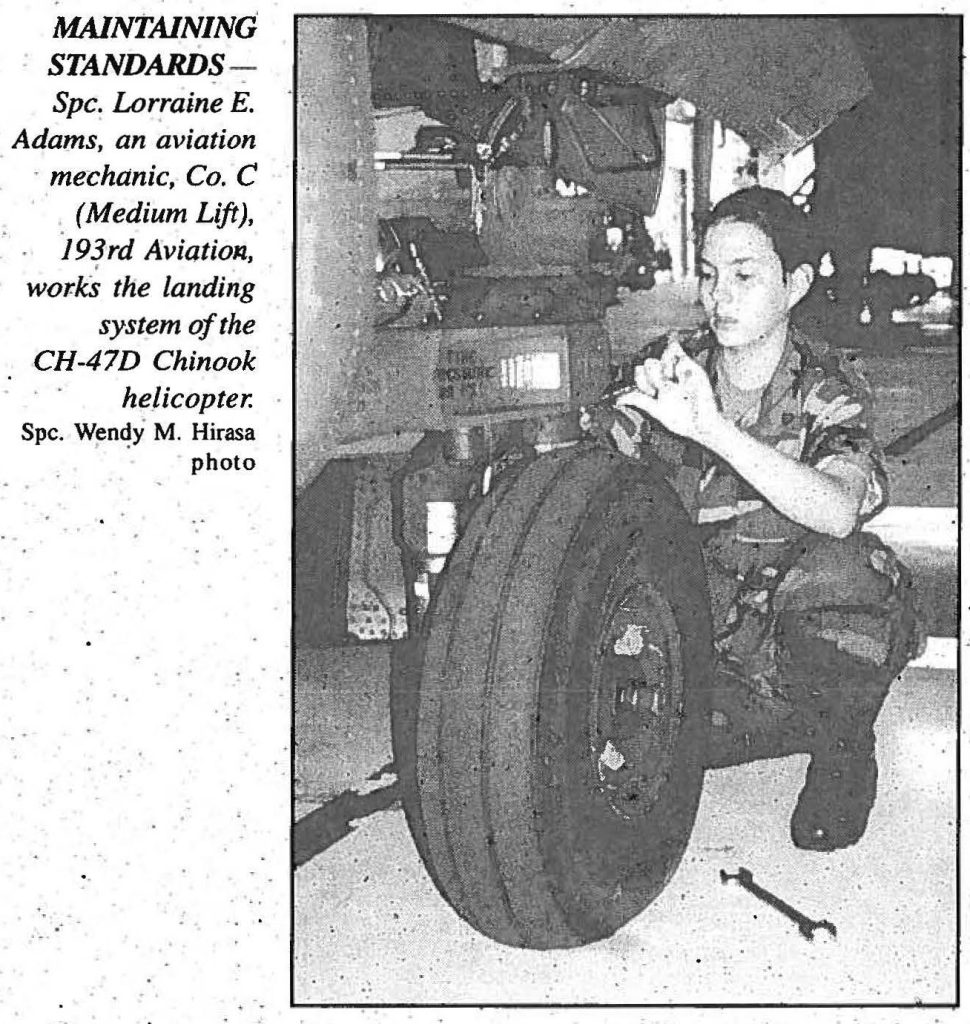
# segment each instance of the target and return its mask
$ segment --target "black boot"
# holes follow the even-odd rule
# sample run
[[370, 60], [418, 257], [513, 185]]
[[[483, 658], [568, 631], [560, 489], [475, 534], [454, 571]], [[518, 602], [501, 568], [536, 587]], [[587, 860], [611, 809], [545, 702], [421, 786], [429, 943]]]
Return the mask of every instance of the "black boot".
[[804, 711], [813, 739], [810, 749], [812, 757], [790, 824], [791, 839], [800, 849], [829, 852], [853, 845], [863, 837], [876, 798], [878, 774], [875, 752], [874, 726], [892, 683], [911, 656], [912, 616], [906, 622], [907, 630], [894, 636], [885, 664], [877, 666], [841, 651], [837, 645], [811, 636], [813, 621], [811, 616], [791, 616], [784, 619], [781, 632], [788, 655], [786, 670], [786, 694]]
[[817, 729], [804, 784], [791, 819], [791, 834], [794, 844], [801, 849], [830, 852], [856, 844], [864, 833], [876, 798], [878, 773], [875, 752], [874, 726], [896, 672], [849, 665], [809, 695], [815, 700]]
[[864, 834], [876, 798], [878, 773], [873, 732], [870, 727], [850, 740], [841, 739], [825, 744], [814, 753], [807, 770], [805, 782], [791, 819], [790, 830], [793, 843], [801, 849], [830, 852], [855, 844]]

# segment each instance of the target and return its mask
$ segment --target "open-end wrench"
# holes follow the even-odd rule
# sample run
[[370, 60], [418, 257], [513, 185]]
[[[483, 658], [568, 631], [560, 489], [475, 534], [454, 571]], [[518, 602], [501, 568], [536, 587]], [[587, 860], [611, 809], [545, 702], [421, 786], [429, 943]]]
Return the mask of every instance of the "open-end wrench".
[[811, 942], [814, 938], [814, 932], [819, 929], [826, 929], [833, 937], [837, 937], [837, 926], [826, 920], [816, 921], [809, 918], [772, 893], [766, 890], [753, 881], [752, 872], [740, 866], [736, 874], [730, 874], [721, 868], [720, 873], [722, 884], [734, 879], [745, 889], [755, 895], [758, 899], [782, 913], [797, 924], [800, 933]]

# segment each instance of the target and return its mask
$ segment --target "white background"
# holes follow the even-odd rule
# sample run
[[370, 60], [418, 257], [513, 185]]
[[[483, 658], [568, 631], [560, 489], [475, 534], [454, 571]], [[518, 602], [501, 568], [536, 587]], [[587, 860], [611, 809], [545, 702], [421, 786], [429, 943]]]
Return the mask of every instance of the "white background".
[[[0, 910], [0, 1020], [31, 1022], [248, 1022], [391, 1016], [393, 1011], [289, 1010], [289, 741], [290, 737], [289, 623], [291, 307], [292, 6], [147, 2], [93, 7], [70, 3], [7, 5], [0, 40], [3, 110], [0, 138], [0, 293], [3, 303], [0, 351], [0, 430], [4, 464], [0, 476], [0, 729], [3, 906]], [[52, 166], [180, 163], [161, 154], [141, 160], [106, 150], [98, 159], [9, 149], [18, 131], [159, 131], [159, 123], [117, 118], [64, 123], [49, 111], [58, 88], [110, 97], [119, 86], [138, 94], [185, 88], [228, 95], [231, 87], [251, 88], [257, 112], [259, 183], [246, 197], [254, 205], [257, 301], [236, 311], [258, 318], [256, 387], [234, 374], [207, 383], [257, 392], [257, 411], [248, 421], [257, 427], [258, 443], [244, 451], [258, 460], [255, 472], [188, 476], [187, 446], [58, 443], [37, 447], [19, 441], [23, 421], [69, 427], [76, 419], [114, 424], [169, 418], [163, 411], [121, 415], [124, 379], [114, 374], [39, 374], [30, 366], [38, 348], [97, 348], [96, 324], [102, 315], [152, 315], [150, 302], [122, 311], [102, 300], [27, 301], [27, 279], [77, 276], [56, 259], [79, 197], [46, 186]], [[51, 38], [55, 15], [254, 13], [259, 27], [252, 41], [148, 44], [148, 49], [227, 50], [231, 63], [256, 64], [256, 73], [228, 73], [212, 85], [145, 78], [49, 78], [45, 71], [54, 50], [125, 51], [126, 41], [72, 43]], [[829, 1020], [898, 1020], [903, 1011], [817, 1011], [784, 1015]], [[498, 1018], [511, 1011], [399, 1010], [395, 1019]], [[614, 1011], [612, 1019], [709, 1018], [718, 1011]], [[225, 269], [219, 264], [181, 265], [186, 277]], [[106, 284], [129, 268], [103, 263], [97, 275]], [[773, 1020], [773, 1011], [735, 1011], [743, 1020]], [[599, 1018], [600, 1010], [566, 1010], [561, 1019]], [[172, 132], [200, 125], [192, 116], [165, 125]], [[191, 386], [192, 378], [175, 376], [163, 383]]]

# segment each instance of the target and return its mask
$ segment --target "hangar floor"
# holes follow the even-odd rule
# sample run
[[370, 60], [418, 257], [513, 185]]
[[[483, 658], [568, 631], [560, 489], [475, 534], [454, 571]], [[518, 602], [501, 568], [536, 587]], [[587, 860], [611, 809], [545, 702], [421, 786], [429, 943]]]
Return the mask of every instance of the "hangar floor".
[[[828, 855], [799, 851], [789, 842], [788, 821], [809, 759], [799, 756], [708, 773], [699, 813], [684, 860], [665, 891], [646, 911], [609, 940], [575, 951], [537, 952], [508, 949], [481, 937], [449, 910], [423, 870], [396, 797], [390, 749], [387, 643], [297, 652], [296, 711], [297, 824], [294, 833], [294, 995], [297, 1004], [586, 1003], [623, 1004], [952, 1004], [956, 997], [957, 655], [955, 422], [890, 465], [896, 503], [880, 520], [880, 531], [913, 567], [930, 613], [930, 648], [897, 682], [877, 723], [880, 792], [864, 839], [851, 849]], [[874, 387], [893, 399], [894, 421], [883, 426], [883, 438], [897, 436], [955, 398], [957, 362], [953, 348], [915, 361], [915, 356], [865, 357]], [[734, 885], [722, 885], [718, 873], [744, 865], [760, 883], [812, 917], [835, 922], [839, 938], [807, 942], [789, 921]], [[935, 401], [918, 396], [928, 386]]]
[[[295, 845], [304, 864], [295, 871], [294, 968], [296, 1003], [891, 1003], [947, 1003], [955, 998], [956, 695], [955, 640], [934, 642], [918, 666], [911, 666], [894, 686], [877, 726], [880, 791], [865, 838], [847, 851], [827, 855], [800, 851], [789, 842], [788, 823], [808, 758], [800, 756], [709, 772], [689, 847], [669, 886], [645, 912], [610, 939], [576, 951], [537, 952], [508, 949], [481, 936], [457, 917], [438, 895], [419, 860], [393, 789], [383, 794], [392, 777], [370, 782], [367, 777], [390, 760], [386, 644], [315, 652], [299, 660], [300, 685], [318, 696], [303, 703], [318, 730], [316, 751], [303, 754], [316, 765], [315, 793], [304, 791]], [[789, 921], [734, 885], [723, 886], [718, 873], [744, 865], [760, 883], [811, 916], [835, 922], [839, 938], [806, 941]], [[320, 797], [348, 790], [373, 794], [371, 800], [350, 800], [337, 823]], [[347, 828], [341, 826], [351, 815], [362, 815]]]

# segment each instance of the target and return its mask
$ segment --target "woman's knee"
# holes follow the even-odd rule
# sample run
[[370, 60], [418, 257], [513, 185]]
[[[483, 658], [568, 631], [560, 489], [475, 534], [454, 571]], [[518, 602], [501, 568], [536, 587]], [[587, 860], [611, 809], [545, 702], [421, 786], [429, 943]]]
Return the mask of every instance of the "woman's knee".
[[776, 637], [781, 648], [800, 661], [807, 660], [823, 671], [879, 670], [897, 674], [911, 657], [919, 630], [915, 596], [909, 572], [890, 549], [872, 534], [858, 533], [842, 540], [827, 538], [811, 545], [803, 545], [777, 589], [775, 607], [777, 612]]
[[777, 611], [806, 610], [835, 606], [876, 608], [890, 605], [897, 594], [908, 588], [909, 575], [892, 550], [873, 534], [859, 532], [845, 538], [813, 537], [796, 545], [791, 554], [791, 559], [775, 593], [775, 606]]

